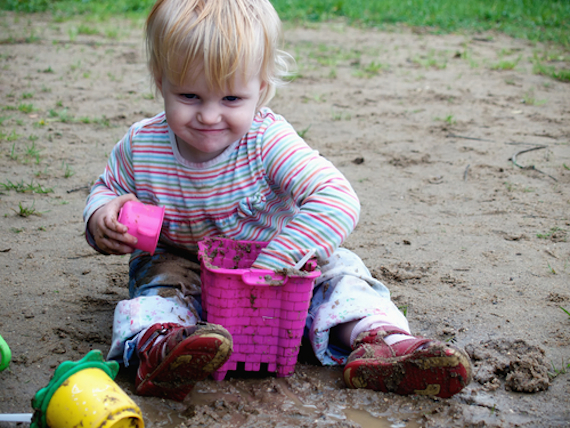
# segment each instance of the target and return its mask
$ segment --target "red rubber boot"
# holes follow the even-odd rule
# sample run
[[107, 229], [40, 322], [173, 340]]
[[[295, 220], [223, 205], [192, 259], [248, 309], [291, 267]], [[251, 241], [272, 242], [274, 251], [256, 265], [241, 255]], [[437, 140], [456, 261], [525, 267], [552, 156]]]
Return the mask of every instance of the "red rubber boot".
[[344, 370], [344, 380], [349, 388], [364, 388], [386, 392], [392, 392], [402, 395], [419, 394], [448, 398], [462, 390], [472, 379], [472, 369], [469, 357], [464, 351], [448, 343], [411, 336], [409, 340], [400, 341], [390, 346], [382, 339], [391, 334], [410, 334], [394, 327], [386, 326], [362, 333], [356, 339]]
[[182, 401], [198, 381], [202, 380], [225, 363], [232, 353], [233, 342], [230, 333], [220, 325], [203, 323], [192, 326], [183, 326], [173, 323], [155, 324], [148, 328], [138, 342], [137, 349], [140, 361], [135, 384], [137, 395], [164, 397], [178, 401]]

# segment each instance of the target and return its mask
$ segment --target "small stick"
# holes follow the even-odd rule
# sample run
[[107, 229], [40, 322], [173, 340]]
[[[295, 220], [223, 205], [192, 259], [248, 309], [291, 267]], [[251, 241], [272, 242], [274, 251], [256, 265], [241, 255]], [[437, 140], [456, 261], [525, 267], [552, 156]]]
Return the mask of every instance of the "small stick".
[[68, 260], [74, 260], [84, 258], [92, 257], [101, 255], [100, 253], [94, 252], [93, 253], [85, 254], [77, 256], [71, 257], [67, 257]]
[[503, 144], [510, 145], [533, 145], [533, 143], [521, 142], [507, 142]]
[[516, 162], [516, 157], [520, 154], [522, 154], [528, 152], [546, 148], [548, 146], [537, 146], [530, 148], [521, 150], [515, 153], [509, 160], [511, 160], [514, 165], [522, 169], [535, 169], [534, 165], [530, 166], [526, 166], [526, 167], [521, 165]]
[[82, 186], [80, 187], [79, 187], [68, 190], [67, 191], [68, 194], [71, 193], [79, 191], [84, 189], [88, 189], [90, 187], [88, 186]]
[[514, 154], [509, 160], [511, 160], [513, 164], [514, 165], [519, 168], [529, 170], [534, 170], [551, 178], [555, 181], [557, 181], [557, 179], [551, 175], [547, 174], [542, 171], [538, 169], [533, 165], [527, 166], [523, 166], [517, 163], [516, 158], [519, 155], [528, 152], [543, 149], [547, 147], [547, 146], [542, 145], [544, 146], [537, 146], [522, 150], [519, 151]]
[[449, 138], [459, 138], [471, 140], [482, 141], [491, 142], [495, 142], [492, 140], [490, 140], [473, 137], [457, 135], [452, 133], [451, 133], [446, 136]]
[[464, 181], [467, 181], [468, 172], [470, 165], [469, 163], [465, 169], [464, 174], [464, 178], [463, 176]]

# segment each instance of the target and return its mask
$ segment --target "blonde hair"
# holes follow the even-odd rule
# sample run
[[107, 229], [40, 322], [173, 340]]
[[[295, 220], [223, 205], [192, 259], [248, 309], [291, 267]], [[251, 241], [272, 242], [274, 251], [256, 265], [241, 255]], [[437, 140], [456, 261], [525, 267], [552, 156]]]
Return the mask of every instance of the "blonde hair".
[[281, 38], [281, 22], [269, 0], [158, 0], [153, 7], [146, 21], [146, 40], [149, 68], [155, 83], [164, 77], [180, 86], [185, 79], [203, 70], [210, 88], [219, 89], [227, 88], [232, 90], [232, 83], [235, 78], [245, 78], [259, 73], [261, 81], [266, 83], [260, 98], [259, 106], [268, 102], [274, 95], [276, 87], [283, 83], [283, 78], [289, 74], [290, 55], [278, 49]]

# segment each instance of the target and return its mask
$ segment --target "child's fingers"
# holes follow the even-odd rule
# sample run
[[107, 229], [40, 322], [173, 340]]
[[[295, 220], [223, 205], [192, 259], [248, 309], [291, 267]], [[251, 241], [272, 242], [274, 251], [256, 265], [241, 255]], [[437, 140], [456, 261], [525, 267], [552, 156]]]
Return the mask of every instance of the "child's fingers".
[[108, 237], [104, 236], [98, 244], [99, 248], [103, 249], [106, 252], [112, 254], [126, 254], [131, 253], [135, 250], [132, 247], [115, 240], [111, 239]]
[[130, 235], [117, 232], [102, 225], [104, 226], [97, 229], [97, 234], [95, 237], [96, 243], [99, 248], [104, 251], [111, 254], [122, 254], [131, 253], [133, 250], [134, 243], [136, 239]]
[[128, 228], [124, 225], [120, 223], [119, 223], [117, 214], [113, 211], [110, 211], [108, 215], [104, 217], [104, 219], [105, 227], [112, 231], [116, 232], [120, 234], [124, 234], [128, 232]]
[[102, 230], [102, 234], [105, 239], [111, 240], [127, 246], [132, 247], [137, 244], [137, 239], [133, 236], [127, 233], [128, 229], [123, 225], [119, 223], [114, 219], [106, 217], [104, 220], [106, 226]]
[[137, 197], [132, 194], [128, 194], [117, 197], [110, 204], [110, 212], [112, 213], [112, 217], [113, 229], [121, 233], [125, 233], [129, 230], [126, 226], [118, 222], [119, 213], [124, 204], [128, 201], [138, 201]]

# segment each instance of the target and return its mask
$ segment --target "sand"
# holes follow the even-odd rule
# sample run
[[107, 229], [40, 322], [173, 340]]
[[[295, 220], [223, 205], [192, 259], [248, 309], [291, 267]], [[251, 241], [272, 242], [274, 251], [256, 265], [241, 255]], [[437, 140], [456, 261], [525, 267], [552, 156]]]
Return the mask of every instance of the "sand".
[[[373, 274], [391, 289], [394, 301], [405, 311], [415, 334], [452, 341], [473, 356], [475, 380], [454, 398], [404, 397], [344, 387], [341, 369], [315, 366], [305, 345], [295, 374], [287, 379], [238, 373], [221, 382], [206, 380], [182, 403], [134, 396], [131, 371], [122, 370], [117, 381], [142, 408], [147, 427], [247, 426], [364, 427], [565, 427], [570, 426], [570, 318], [560, 307], [570, 310], [570, 85], [533, 72], [533, 57], [549, 57], [549, 65], [567, 68], [561, 49], [491, 33], [436, 35], [403, 27], [382, 31], [351, 28], [339, 22], [323, 25], [285, 28], [286, 47], [296, 58], [300, 75], [278, 92], [270, 107], [285, 116], [316, 150], [336, 164], [351, 182], [363, 203], [360, 224], [344, 245], [361, 255]], [[132, 123], [161, 111], [161, 100], [152, 96], [145, 65], [141, 23], [119, 20], [96, 24], [77, 20], [57, 22], [50, 15], [0, 15], [1, 114], [0, 162], [0, 333], [13, 350], [13, 361], [0, 376], [0, 413], [31, 412], [30, 400], [62, 361], [81, 359], [90, 349], [108, 350], [114, 306], [127, 296], [127, 257], [97, 255], [85, 242], [82, 212], [90, 184], [103, 170], [112, 147]]]

